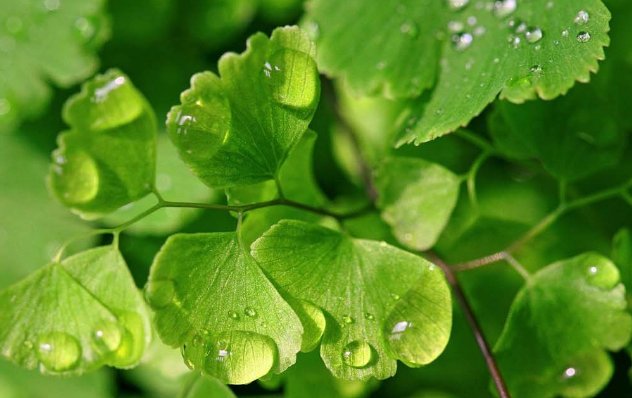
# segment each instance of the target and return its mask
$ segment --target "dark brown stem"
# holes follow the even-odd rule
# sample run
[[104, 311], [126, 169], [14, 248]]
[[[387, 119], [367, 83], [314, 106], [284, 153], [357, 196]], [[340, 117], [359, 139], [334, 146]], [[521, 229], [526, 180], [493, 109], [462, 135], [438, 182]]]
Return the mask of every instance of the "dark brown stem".
[[510, 395], [492, 352], [469, 302], [466, 297], [460, 285], [453, 269], [434, 253], [429, 253], [430, 260], [441, 268], [445, 274], [447, 280], [450, 285], [457, 300], [464, 313], [469, 324], [474, 334], [478, 346], [484, 358], [494, 383], [499, 393], [500, 398], [510, 398]]

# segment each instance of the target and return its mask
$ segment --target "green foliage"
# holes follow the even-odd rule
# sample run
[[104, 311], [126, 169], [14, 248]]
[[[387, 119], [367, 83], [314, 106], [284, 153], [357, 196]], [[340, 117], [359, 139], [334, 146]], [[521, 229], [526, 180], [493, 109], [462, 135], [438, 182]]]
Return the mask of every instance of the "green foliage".
[[152, 190], [155, 176], [156, 117], [144, 98], [132, 85], [127, 77], [118, 71], [112, 70], [84, 84], [81, 92], [68, 101], [64, 109], [64, 119], [71, 126], [71, 130], [60, 135], [58, 141], [60, 148], [53, 153], [54, 163], [48, 176], [52, 192], [62, 203], [86, 217], [92, 217], [107, 213], [144, 196]]
[[[632, 220], [632, 153], [627, 98], [632, 87], [631, 4], [624, 0], [387, 0], [310, 0], [301, 12], [302, 0], [178, 1], [169, 0], [109, 1], [106, 16], [99, 1], [28, 1], [0, 6], [0, 130], [20, 130], [0, 137], [0, 300], [0, 370], [0, 397], [134, 396], [140, 398], [270, 395], [288, 397], [480, 397], [492, 394], [517, 398], [626, 396], [625, 354], [609, 355], [624, 348], [631, 352]], [[17, 126], [20, 120], [44, 111], [50, 83], [66, 87], [94, 72], [94, 52], [107, 36], [107, 19], [112, 18], [113, 35], [99, 55], [106, 71], [86, 81], [77, 95], [57, 91], [44, 118]], [[53, 150], [47, 186], [58, 203], [91, 222], [82, 223], [45, 196], [46, 157]], [[250, 384], [232, 390], [225, 384]]]
[[39, 368], [42, 372], [57, 374], [80, 374], [106, 364], [114, 367], [127, 368], [136, 365], [140, 360], [150, 337], [149, 320], [144, 303], [119, 252], [113, 247], [105, 246], [80, 253], [61, 262], [54, 262], [42, 268], [27, 278], [3, 291], [0, 297], [0, 305], [3, 309], [0, 319], [0, 341], [3, 356], [28, 369]]
[[632, 332], [632, 318], [626, 311], [625, 290], [619, 279], [619, 271], [611, 261], [600, 255], [589, 253], [552, 264], [542, 269], [529, 280], [514, 301], [504, 330], [494, 349], [500, 364], [507, 372], [509, 385], [517, 395], [527, 397], [590, 396], [598, 392], [611, 377], [612, 365], [604, 350], [617, 351], [626, 345]]
[[274, 226], [253, 244], [252, 254], [273, 281], [294, 298], [307, 301], [326, 311], [327, 324], [321, 345], [321, 355], [327, 367], [338, 377], [349, 379], [388, 378], [396, 372], [396, 358], [412, 366], [419, 366], [430, 362], [440, 354], [448, 340], [451, 323], [451, 305], [447, 285], [437, 267], [417, 257], [384, 243], [352, 239], [333, 230], [298, 221], [282, 221]]
[[316, 65], [312, 58], [315, 52], [314, 46], [300, 29], [290, 27], [275, 29], [270, 40], [261, 33], [249, 38], [248, 49], [243, 55], [230, 54], [223, 56], [219, 63], [220, 77], [210, 72], [195, 75], [192, 79], [191, 88], [181, 95], [182, 105], [172, 108], [167, 119], [168, 131], [182, 158], [205, 183], [213, 187], [226, 187], [252, 184], [275, 178], [289, 151], [307, 129], [318, 102], [320, 85]]
[[0, 69], [2, 76], [0, 80], [0, 133], [14, 129], [22, 119], [39, 115], [45, 108], [51, 95], [49, 84], [52, 80], [58, 86], [67, 87], [91, 75], [97, 67], [98, 61], [94, 53], [98, 49], [109, 34], [107, 19], [103, 13], [104, 4], [103, 0], [70, 0], [66, 1], [52, 0], [46, 1], [26, 0], [24, 1], [3, 1], [0, 5], [0, 13], [2, 20], [0, 31]]
[[183, 354], [188, 365], [231, 384], [245, 384], [264, 376], [272, 370], [276, 373], [282, 372], [294, 362], [296, 353], [300, 350], [302, 329], [299, 319], [267, 279], [234, 233], [175, 235], [170, 237], [155, 260], [146, 290], [148, 302], [156, 312], [155, 322], [158, 333], [164, 342], [173, 346], [182, 346]]

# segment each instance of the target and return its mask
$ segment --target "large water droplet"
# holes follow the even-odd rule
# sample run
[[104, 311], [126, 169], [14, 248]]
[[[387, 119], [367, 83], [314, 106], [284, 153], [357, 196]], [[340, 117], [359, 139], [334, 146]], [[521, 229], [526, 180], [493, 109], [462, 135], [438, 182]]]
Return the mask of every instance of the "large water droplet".
[[526, 30], [525, 35], [527, 42], [532, 43], [536, 43], [542, 39], [543, 35], [543, 34], [542, 30], [538, 27], [531, 27]]
[[452, 35], [452, 39], [453, 47], [458, 51], [462, 51], [470, 47], [473, 42], [473, 37], [471, 33], [466, 32], [463, 32]]
[[373, 354], [373, 350], [371, 346], [368, 342], [364, 341], [354, 340], [346, 345], [343, 349], [342, 356], [343, 362], [347, 365], [351, 367], [357, 368], [361, 368], [367, 366], [371, 361]]
[[462, 9], [465, 7], [469, 4], [469, 0], [448, 0], [447, 2], [450, 9], [454, 11], [457, 11]]
[[203, 366], [205, 372], [227, 383], [234, 384], [245, 384], [262, 377], [268, 373], [274, 364], [277, 356], [277, 350], [276, 345], [270, 338], [256, 333], [240, 331], [222, 332], [208, 341], [199, 340], [186, 346], [185, 357], [189, 359], [194, 366]]
[[[71, 143], [64, 153], [57, 149], [53, 154], [53, 158], [57, 161], [52, 165], [54, 173], [51, 176], [51, 184], [54, 190], [61, 195], [65, 203], [71, 205], [76, 205], [89, 202], [97, 196], [99, 188], [99, 173], [96, 164], [90, 155], [80, 150], [75, 150]], [[71, 139], [69, 135], [66, 139]]]
[[577, 14], [574, 19], [574, 23], [577, 25], [584, 25], [588, 23], [590, 18], [589, 14], [588, 12], [584, 10], [580, 10]]
[[316, 65], [311, 56], [305, 53], [293, 50], [285, 49], [273, 53], [269, 60], [264, 65], [264, 76], [270, 90], [272, 98], [280, 105], [300, 112], [306, 110], [311, 111], [306, 114], [301, 113], [301, 117], [308, 117], [311, 112], [317, 98], [319, 83], [318, 71]]
[[146, 298], [149, 304], [154, 308], [162, 308], [167, 306], [173, 302], [176, 294], [174, 282], [170, 280], [151, 280], [147, 285], [145, 291]]
[[145, 350], [146, 342], [146, 337], [144, 321], [137, 313], [127, 311], [119, 314], [118, 319], [119, 329], [121, 332], [121, 339], [119, 345], [110, 358], [109, 364], [113, 366], [124, 368], [134, 365], [140, 360]]
[[494, 15], [500, 18], [503, 18], [510, 15], [516, 10], [517, 6], [517, 0], [498, 0], [493, 3], [493, 11]]
[[77, 340], [68, 334], [63, 332], [50, 332], [39, 337], [37, 344], [37, 355], [45, 371], [56, 373], [70, 370], [78, 365], [81, 355], [81, 348]]
[[117, 350], [121, 345], [123, 333], [118, 323], [111, 321], [103, 321], [98, 324], [93, 333], [92, 337], [96, 350], [102, 354], [106, 354]]
[[221, 92], [222, 88], [217, 77], [209, 73], [203, 73], [195, 76], [193, 82], [195, 89], [188, 92], [182, 97], [182, 105], [172, 108], [168, 116], [167, 125], [170, 137], [179, 149], [181, 154], [187, 158], [202, 161], [208, 160], [216, 154], [229, 137], [231, 126], [231, 112], [229, 102]]
[[591, 36], [589, 32], [582, 31], [577, 34], [576, 38], [578, 42], [585, 43], [591, 40]]

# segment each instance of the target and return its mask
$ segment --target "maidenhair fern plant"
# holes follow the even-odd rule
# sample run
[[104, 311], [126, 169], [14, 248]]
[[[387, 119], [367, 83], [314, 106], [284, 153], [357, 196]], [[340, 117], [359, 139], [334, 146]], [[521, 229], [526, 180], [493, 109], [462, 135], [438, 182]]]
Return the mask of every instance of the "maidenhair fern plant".
[[[632, 125], [625, 103], [632, 86], [632, 2], [596, 0], [310, 0], [302, 13], [300, 0], [262, 0], [111, 2], [109, 11], [97, 0], [29, 0], [0, 3], [0, 72], [0, 165], [0, 272], [0, 351], [13, 365], [0, 364], [0, 395], [12, 397], [68, 396], [113, 396], [97, 383], [61, 393], [76, 381], [117, 368], [119, 392], [134, 396], [228, 397], [257, 394], [266, 389], [285, 397], [594, 397], [623, 397], [632, 394], [628, 372], [632, 319], [626, 287], [632, 290], [632, 152], [627, 145]], [[27, 122], [45, 111], [53, 83], [66, 87], [94, 73], [96, 52], [112, 32], [113, 38], [100, 55], [107, 70], [86, 81], [63, 105], [64, 131], [58, 134], [46, 177], [50, 195], [84, 222], [50, 204], [41, 187], [44, 166], [37, 154], [50, 146], [46, 132], [56, 132], [55, 117]], [[171, 88], [181, 91], [190, 71], [196, 71], [178, 101]], [[128, 41], [152, 50], [149, 59]], [[15, 365], [45, 374], [20, 373]]]

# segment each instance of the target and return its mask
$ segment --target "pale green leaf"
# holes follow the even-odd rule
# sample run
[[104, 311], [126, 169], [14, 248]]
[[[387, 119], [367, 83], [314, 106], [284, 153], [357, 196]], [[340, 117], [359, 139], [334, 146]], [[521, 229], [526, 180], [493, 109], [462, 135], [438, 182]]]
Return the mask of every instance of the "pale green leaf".
[[302, 329], [299, 319], [265, 276], [257, 264], [238, 241], [236, 233], [208, 233], [204, 234], [179, 234], [169, 238], [154, 261], [146, 290], [149, 303], [156, 312], [155, 321], [157, 332], [165, 343], [172, 346], [182, 346], [184, 359], [188, 365], [230, 384], [246, 384], [271, 372], [280, 373], [294, 363], [296, 354], [300, 350]]
[[[463, 7], [452, 7], [448, 1], [402, 1], [370, 2], [354, 0], [341, 3], [334, 0], [314, 0], [308, 10], [308, 16], [319, 50], [319, 64], [334, 77], [345, 77], [352, 87], [363, 93], [370, 93], [379, 90], [396, 97], [417, 97], [424, 89], [434, 87], [427, 96], [420, 97], [411, 105], [399, 135], [399, 143], [428, 141], [465, 125], [499, 95], [514, 102], [520, 102], [537, 97], [551, 99], [566, 92], [577, 81], [588, 82], [590, 72], [597, 71], [597, 61], [604, 58], [603, 47], [609, 44], [607, 33], [610, 13], [600, 0], [538, 0], [519, 2], [514, 10], [510, 5], [513, 1], [467, 1]], [[589, 15], [587, 22], [574, 22], [581, 10]]]
[[298, 221], [285, 220], [275, 225], [252, 245], [252, 253], [272, 280], [285, 292], [295, 298], [307, 301], [321, 308], [325, 314], [326, 324], [320, 352], [325, 364], [336, 377], [355, 380], [365, 380], [371, 377], [382, 379], [392, 376], [396, 371], [396, 358], [412, 366], [424, 365], [432, 361], [440, 354], [447, 343], [451, 324], [451, 303], [449, 290], [440, 270], [421, 258], [381, 242], [357, 240], [327, 228]]
[[150, 337], [149, 318], [143, 301], [119, 252], [110, 245], [82, 252], [59, 263], [52, 263], [0, 293], [0, 345], [3, 356], [28, 369], [39, 368], [43, 373], [62, 374], [79, 374], [107, 365], [122, 368], [134, 367], [140, 360]]
[[104, 14], [104, 0], [72, 0], [58, 1], [22, 0], [20, 1], [1, 1], [0, 12], [2, 19], [0, 26], [0, 115], [0, 132], [13, 129], [22, 119], [38, 115], [46, 106], [51, 95], [50, 82], [63, 87], [67, 87], [91, 75], [99, 64], [95, 53], [109, 34], [108, 22]]
[[81, 92], [68, 100], [64, 109], [64, 119], [72, 128], [58, 137], [59, 148], [53, 152], [53, 162], [49, 176], [49, 182], [52, 192], [63, 204], [86, 217], [92, 217], [107, 213], [138, 199], [150, 192], [154, 184], [156, 155], [156, 122], [153, 112], [141, 93], [137, 91], [126, 76], [113, 69], [85, 83]]
[[612, 372], [612, 365], [605, 351], [615, 351], [627, 345], [632, 331], [632, 317], [626, 312], [625, 289], [619, 281], [619, 272], [612, 262], [598, 254], [589, 253], [549, 265], [536, 273], [519, 293], [512, 306], [503, 332], [494, 349], [498, 361], [511, 391], [518, 397], [591, 396], [597, 393], [608, 381]]
[[391, 97], [406, 97], [417, 96], [425, 89], [432, 87], [435, 81], [440, 53], [440, 43], [435, 37], [441, 29], [445, 18], [444, 2], [435, 0], [374, 1], [352, 0], [348, 1], [326, 0], [316, 0], [311, 2], [308, 12], [306, 26], [313, 34], [319, 49], [318, 62], [325, 72], [333, 76], [344, 77], [355, 91], [366, 94], [381, 92]]
[[[491, 7], [477, 7], [474, 2], [458, 13], [448, 14], [446, 21], [461, 23], [463, 28], [455, 32], [448, 32], [443, 48], [441, 60], [441, 69], [437, 77], [437, 83], [428, 100], [420, 99], [412, 109], [405, 126], [400, 133], [400, 143], [413, 141], [421, 143], [450, 132], [466, 124], [498, 96], [517, 103], [536, 98], [551, 99], [567, 92], [576, 81], [588, 82], [591, 72], [597, 72], [599, 60], [605, 59], [603, 47], [609, 44], [608, 36], [610, 13], [601, 0], [535, 0], [527, 2], [518, 2], [515, 11], [504, 17], [499, 17], [491, 2], [486, 3]], [[582, 10], [589, 17], [585, 23], [578, 15]], [[469, 21], [476, 21], [473, 26]]]
[[461, 179], [453, 173], [439, 165], [425, 161], [421, 159], [398, 157], [391, 157], [385, 159], [376, 172], [375, 180], [379, 196], [377, 205], [381, 210], [382, 217], [391, 227], [395, 236], [403, 245], [416, 250], [426, 250], [434, 245], [443, 229], [446, 225], [457, 202]]
[[306, 130], [318, 103], [320, 86], [316, 65], [312, 58], [316, 49], [304, 33], [295, 27], [275, 29], [270, 39], [259, 33], [249, 38], [247, 51], [239, 55], [232, 53], [224, 55], [219, 61], [219, 71], [221, 78], [210, 72], [204, 72], [193, 76], [190, 89], [181, 94], [181, 105], [173, 107], [168, 116], [167, 124], [170, 137], [178, 148], [180, 155], [202, 181], [213, 187], [224, 187], [253, 184], [274, 178], [293, 145], [297, 143]]

